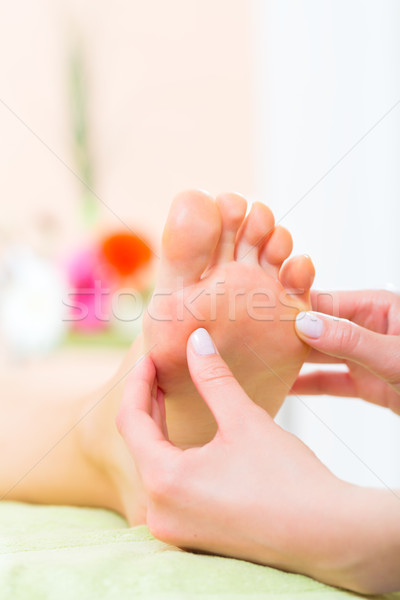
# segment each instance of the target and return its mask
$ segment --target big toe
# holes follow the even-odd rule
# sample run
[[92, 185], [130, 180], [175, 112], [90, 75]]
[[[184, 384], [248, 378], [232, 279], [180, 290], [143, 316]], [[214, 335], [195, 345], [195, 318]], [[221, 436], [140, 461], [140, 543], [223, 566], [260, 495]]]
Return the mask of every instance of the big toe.
[[291, 258], [283, 265], [279, 273], [279, 280], [289, 295], [292, 295], [299, 299], [308, 303], [309, 299], [310, 289], [313, 283], [315, 275], [315, 268], [309, 256], [305, 255], [299, 255]]
[[158, 282], [158, 286], [180, 287], [194, 283], [199, 280], [208, 265], [217, 245], [221, 231], [221, 216], [214, 199], [207, 193], [197, 190], [181, 192], [173, 200], [164, 230], [162, 240], [162, 255]]

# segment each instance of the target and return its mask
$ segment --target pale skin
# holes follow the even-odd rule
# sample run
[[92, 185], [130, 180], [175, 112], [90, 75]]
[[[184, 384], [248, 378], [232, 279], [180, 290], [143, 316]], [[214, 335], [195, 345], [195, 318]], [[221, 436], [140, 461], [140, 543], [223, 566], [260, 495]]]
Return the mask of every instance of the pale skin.
[[[400, 490], [377, 490], [357, 487], [336, 479], [299, 440], [283, 431], [253, 404], [234, 379], [219, 356], [196, 357], [189, 342], [188, 361], [192, 377], [207, 404], [213, 411], [219, 427], [214, 439], [200, 449], [182, 451], [168, 443], [160, 393], [157, 402], [151, 399], [151, 391], [156, 389], [155, 370], [147, 357], [128, 386], [118, 419], [119, 428], [136, 460], [148, 498], [147, 521], [154, 534], [167, 542], [189, 548], [228, 555], [307, 574], [327, 583], [368, 594], [395, 591], [400, 588]], [[345, 362], [348, 373], [319, 371], [299, 377], [293, 386], [295, 393], [324, 394], [358, 397], [400, 413], [400, 296], [386, 291], [312, 293], [312, 306], [323, 313], [310, 313], [314, 319], [311, 334], [305, 335], [304, 314], [297, 315], [297, 333], [314, 349], [308, 359], [313, 362]], [[322, 323], [316, 333], [315, 318]], [[332, 319], [331, 312], [342, 318]]]
[[[158, 426], [175, 443], [175, 449], [202, 446], [213, 440], [219, 421], [199, 395], [188, 373], [185, 351], [188, 336], [199, 326], [206, 327], [212, 334], [222, 355], [246, 392], [264, 411], [256, 407], [259, 415], [274, 416], [294, 382], [309, 350], [310, 340], [300, 341], [295, 331], [294, 320], [297, 312], [310, 309], [310, 289], [315, 271], [309, 257], [296, 257], [286, 260], [291, 252], [291, 237], [285, 229], [275, 226], [269, 208], [255, 204], [245, 220], [245, 200], [236, 194], [224, 194], [215, 201], [202, 192], [185, 192], [174, 201], [164, 233], [162, 262], [155, 294], [144, 324], [143, 335], [137, 339], [123, 364], [113, 379], [91, 395], [72, 402], [61, 396], [55, 405], [53, 394], [40, 394], [37, 403], [27, 405], [23, 394], [13, 403], [4, 401], [1, 441], [3, 453], [10, 457], [1, 468], [0, 483], [4, 498], [47, 503], [63, 503], [111, 508], [126, 516], [132, 525], [145, 522], [148, 514], [149, 490], [143, 482], [127, 447], [119, 435], [114, 423], [122, 395], [126, 376], [142, 353], [150, 354], [147, 360], [157, 368], [158, 384], [164, 390], [166, 412], [164, 416], [164, 402], [156, 403]], [[289, 564], [288, 568], [308, 573], [322, 580], [326, 571], [344, 574], [342, 585], [353, 587], [349, 565], [329, 563], [330, 557], [326, 555], [327, 563], [319, 567], [321, 571], [308, 572], [304, 561]], [[208, 550], [264, 562], [251, 554], [247, 540], [241, 545], [240, 531], [226, 552], [212, 548]], [[244, 291], [236, 303], [235, 319], [229, 319], [229, 290], [237, 291], [238, 281]], [[268, 302], [255, 302], [249, 306], [244, 300], [259, 288], [268, 294]], [[314, 469], [328, 485], [332, 477], [323, 466]], [[281, 555], [278, 559], [269, 554], [271, 564], [285, 566]], [[214, 294], [215, 305], [210, 305], [209, 295], [222, 287], [225, 294]], [[14, 444], [15, 430], [27, 444]], [[243, 444], [242, 460], [236, 466], [248, 464]], [[283, 554], [291, 552], [289, 546], [283, 546]], [[182, 297], [187, 300], [181, 315]], [[242, 516], [249, 512], [244, 504]], [[173, 320], [159, 320], [167, 315]], [[195, 310], [186, 310], [186, 303]], [[315, 477], [316, 495], [319, 488]], [[387, 516], [390, 507], [384, 505]], [[301, 378], [294, 385], [301, 385]]]
[[[246, 392], [273, 415], [278, 411], [310, 349], [295, 335], [294, 322], [297, 311], [310, 308], [310, 290], [314, 277], [314, 268], [309, 257], [299, 256], [288, 259], [292, 249], [292, 238], [287, 230], [275, 224], [272, 212], [263, 204], [255, 203], [246, 219], [246, 200], [237, 194], [221, 194], [215, 201], [202, 191], [180, 194], [173, 202], [163, 235], [163, 251], [156, 288], [144, 321], [144, 350], [149, 351], [157, 367], [160, 385], [166, 394], [169, 432], [175, 443], [185, 447], [203, 443], [214, 436], [216, 426], [211, 414], [200, 398], [189, 376], [185, 353], [185, 344], [191, 332], [199, 326], [207, 328], [215, 339], [222, 354]], [[270, 391], [269, 400], [265, 400], [265, 385]]]
[[326, 583], [369, 594], [393, 591], [400, 589], [400, 492], [362, 488], [344, 482], [335, 477], [300, 440], [280, 428], [267, 413], [255, 405], [239, 385], [223, 360], [215, 351], [205, 355], [199, 352], [195, 331], [189, 339], [187, 350], [188, 363], [192, 379], [217, 421], [218, 429], [213, 440], [201, 447], [183, 450], [168, 442], [162, 392], [158, 389], [155, 365], [149, 357], [143, 357], [127, 383], [117, 422], [119, 429], [135, 459], [143, 486], [148, 496], [147, 509], [147, 523], [153, 534], [168, 543], [186, 548], [226, 555], [309, 575]]
[[[125, 379], [142, 353], [149, 353], [157, 367], [160, 386], [164, 389], [169, 437], [180, 447], [201, 445], [212, 439], [216, 431], [216, 420], [199, 395], [189, 375], [185, 352], [186, 342], [191, 332], [201, 325], [211, 332], [223, 356], [248, 394], [273, 416], [278, 412], [310, 349], [295, 333], [294, 321], [297, 313], [310, 307], [310, 290], [314, 276], [314, 268], [308, 256], [289, 257], [292, 249], [292, 238], [287, 230], [275, 224], [272, 212], [263, 204], [255, 203], [246, 218], [247, 201], [238, 194], [222, 194], [215, 199], [201, 190], [180, 193], [173, 201], [163, 235], [161, 261], [154, 294], [143, 324], [143, 333], [136, 340], [119, 370], [109, 382], [88, 396], [72, 400], [64, 396], [62, 388], [55, 402], [53, 391], [37, 390], [34, 403], [25, 401], [31, 390], [22, 390], [15, 402], [3, 401], [0, 442], [7, 459], [1, 466], [0, 479], [1, 497], [43, 503], [66, 503], [111, 508], [126, 516], [132, 525], [145, 522], [146, 498], [133, 461], [115, 426], [115, 419], [121, 399]], [[18, 439], [26, 440], [26, 444], [15, 443], [15, 431], [19, 431]], [[267, 388], [270, 392], [267, 399], [263, 391]]]
[[[293, 391], [299, 394], [327, 394], [337, 396], [358, 397], [367, 401], [390, 409], [400, 416], [400, 295], [386, 290], [366, 290], [368, 291], [323, 292], [312, 292], [312, 308], [322, 313], [315, 316], [323, 321], [323, 333], [318, 337], [305, 335], [298, 327], [297, 332], [313, 349], [307, 360], [310, 362], [346, 363], [349, 372], [317, 371], [299, 377], [294, 386]], [[301, 327], [301, 317], [299, 321]]]

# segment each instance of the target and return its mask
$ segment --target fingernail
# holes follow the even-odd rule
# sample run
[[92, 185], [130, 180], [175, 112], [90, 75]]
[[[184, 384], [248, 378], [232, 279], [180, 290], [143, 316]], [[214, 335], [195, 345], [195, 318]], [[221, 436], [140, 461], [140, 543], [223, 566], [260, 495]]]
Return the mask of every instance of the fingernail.
[[310, 311], [311, 312], [301, 312], [297, 315], [296, 320], [296, 326], [299, 331], [308, 337], [313, 338], [319, 338], [322, 334], [324, 325], [322, 319], [318, 318], [315, 313]]
[[208, 332], [203, 328], [199, 328], [192, 333], [190, 337], [191, 342], [195, 351], [199, 355], [211, 355], [216, 353], [216, 349], [212, 340]]

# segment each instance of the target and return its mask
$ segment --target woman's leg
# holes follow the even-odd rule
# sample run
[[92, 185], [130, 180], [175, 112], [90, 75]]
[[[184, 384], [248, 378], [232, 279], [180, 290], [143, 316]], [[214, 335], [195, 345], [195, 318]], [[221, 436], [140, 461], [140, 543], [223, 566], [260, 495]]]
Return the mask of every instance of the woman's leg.
[[0, 385], [3, 392], [0, 398], [0, 448], [2, 459], [0, 463], [0, 499], [49, 504], [67, 504], [106, 507], [123, 513], [120, 497], [115, 480], [119, 475], [111, 467], [111, 459], [118, 437], [109, 435], [119, 402], [122, 385], [126, 375], [131, 369], [140, 354], [141, 342], [139, 338], [133, 346], [124, 364], [113, 378], [93, 392], [82, 396], [71, 397], [71, 392], [66, 385], [65, 377], [80, 376], [75, 372], [65, 373], [64, 381], [60, 381], [56, 388], [45, 377], [31, 381], [29, 377], [14, 379], [4, 377]]
[[174, 201], [164, 232], [162, 257], [156, 289], [144, 320], [144, 343], [139, 336], [115, 377], [95, 392], [72, 400], [64, 389], [65, 377], [48, 389], [22, 389], [13, 399], [5, 396], [1, 403], [0, 447], [3, 459], [0, 469], [1, 498], [46, 503], [61, 503], [111, 508], [124, 514], [132, 525], [145, 520], [145, 497], [135, 466], [114, 424], [126, 377], [145, 348], [154, 358], [159, 383], [166, 395], [167, 424], [171, 440], [180, 447], [205, 444], [215, 434], [215, 420], [193, 385], [187, 368], [185, 349], [190, 332], [199, 327], [208, 327], [229, 365], [250, 397], [274, 416], [292, 385], [309, 350], [295, 334], [294, 321], [297, 311], [307, 309], [314, 270], [309, 258], [297, 257], [287, 260], [292, 244], [289, 232], [274, 225], [272, 213], [262, 204], [255, 205], [244, 220], [246, 204], [243, 198], [231, 194], [220, 197], [216, 203], [207, 195], [200, 192], [186, 192]]

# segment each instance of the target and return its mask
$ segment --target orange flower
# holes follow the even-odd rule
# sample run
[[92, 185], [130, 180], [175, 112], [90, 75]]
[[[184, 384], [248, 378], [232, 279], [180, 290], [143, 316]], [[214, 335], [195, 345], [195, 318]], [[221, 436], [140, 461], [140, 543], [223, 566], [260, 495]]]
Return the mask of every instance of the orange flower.
[[139, 268], [148, 263], [151, 259], [152, 253], [149, 247], [139, 238], [135, 235], [130, 233], [123, 232], [113, 234], [105, 238], [102, 244], [102, 252], [106, 261], [114, 267], [121, 276], [125, 276], [133, 274]]

